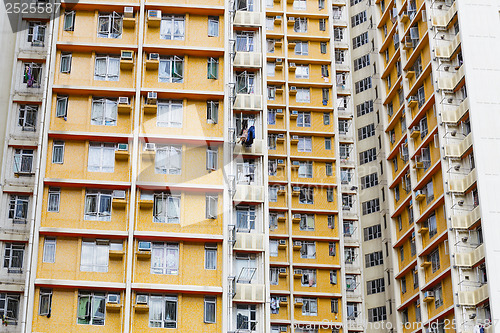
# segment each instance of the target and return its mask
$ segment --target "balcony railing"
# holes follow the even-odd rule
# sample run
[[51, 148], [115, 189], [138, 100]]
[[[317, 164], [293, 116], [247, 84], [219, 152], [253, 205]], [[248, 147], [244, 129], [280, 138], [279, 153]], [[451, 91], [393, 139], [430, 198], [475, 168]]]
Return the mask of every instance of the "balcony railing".
[[485, 252], [484, 245], [482, 244], [472, 251], [467, 253], [456, 253], [455, 256], [455, 265], [461, 267], [473, 267], [483, 259], [485, 258]]

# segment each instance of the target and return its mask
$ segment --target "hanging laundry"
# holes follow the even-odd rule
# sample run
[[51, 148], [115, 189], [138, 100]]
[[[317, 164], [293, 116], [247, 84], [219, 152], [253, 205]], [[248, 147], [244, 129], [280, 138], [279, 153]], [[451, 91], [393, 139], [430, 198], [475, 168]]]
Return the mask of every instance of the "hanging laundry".
[[255, 138], [255, 128], [253, 124], [248, 130], [247, 137], [247, 138], [244, 144], [245, 144], [246, 147], [250, 147], [252, 145]]

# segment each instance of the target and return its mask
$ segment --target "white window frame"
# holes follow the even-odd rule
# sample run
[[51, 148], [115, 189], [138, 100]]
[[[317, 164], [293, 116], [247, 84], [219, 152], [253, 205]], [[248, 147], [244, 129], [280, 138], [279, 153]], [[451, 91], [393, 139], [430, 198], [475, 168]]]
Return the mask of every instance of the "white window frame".
[[169, 40], [184, 40], [185, 36], [185, 16], [181, 15], [162, 15], [160, 27], [160, 39]]
[[313, 178], [313, 162], [311, 161], [299, 161], [298, 176], [300, 178]]
[[[116, 126], [117, 122], [118, 104], [117, 99], [103, 98], [94, 98], [92, 102], [91, 125], [106, 126]], [[99, 110], [100, 107], [103, 110]]]
[[43, 260], [41, 260], [45, 263], [55, 263], [57, 242], [56, 239], [57, 238], [45, 237], [44, 240], [43, 256]]
[[208, 37], [218, 37], [219, 35], [219, 17], [217, 16], [209, 16], [208, 19]]
[[121, 38], [123, 29], [123, 15], [116, 12], [113, 12], [108, 14], [103, 14], [99, 13], [98, 20], [98, 27], [97, 32], [98, 32], [97, 36], [101, 38]]
[[310, 88], [297, 88], [296, 98], [296, 102], [299, 103], [310, 103], [311, 94], [310, 93]]
[[152, 242], [151, 259], [151, 274], [174, 275], [179, 275], [179, 243]]
[[61, 191], [60, 188], [54, 188], [50, 187], [48, 192], [47, 209], [48, 212], [59, 212], [60, 204]]
[[91, 142], [89, 143], [88, 166], [88, 172], [95, 172], [112, 173], [114, 172], [115, 158], [116, 144], [112, 143]]
[[[178, 300], [177, 296], [163, 296], [151, 295], [149, 298], [149, 327], [170, 328], [177, 328], [178, 306]], [[166, 310], [167, 306], [167, 302], [170, 306], [170, 307], [175, 306], [173, 314], [167, 316]]]
[[178, 128], [182, 127], [183, 123], [183, 100], [159, 100], [157, 104], [157, 114], [156, 123], [157, 127], [174, 127]]
[[[112, 210], [111, 206], [112, 200], [112, 191], [102, 190], [88, 190], [86, 194], [85, 201], [85, 207], [84, 220], [105, 221], [111, 221], [111, 214]], [[95, 199], [95, 209], [94, 209], [88, 205]]]
[[153, 216], [153, 222], [158, 223], [165, 223], [176, 224], [180, 223], [181, 209], [181, 195], [173, 195], [169, 193], [161, 193], [155, 193], [154, 197]]
[[300, 136], [299, 139], [299, 141], [297, 145], [297, 151], [300, 152], [312, 152], [312, 137], [308, 137]]
[[[120, 59], [118, 56], [104, 55], [96, 56], [95, 61], [94, 80], [103, 81], [119, 81], [120, 69]], [[99, 68], [99, 64], [101, 64], [102, 68]]]
[[109, 260], [109, 241], [99, 240], [82, 240], [81, 256], [80, 267], [80, 271], [85, 272], [108, 272]]
[[167, 174], [180, 175], [182, 168], [182, 146], [165, 145], [156, 147], [155, 162], [155, 172], [158, 174]]
[[175, 55], [171, 56], [162, 57], [159, 62], [158, 78], [159, 82], [172, 83], [182, 83], [184, 78], [184, 57], [180, 57]]

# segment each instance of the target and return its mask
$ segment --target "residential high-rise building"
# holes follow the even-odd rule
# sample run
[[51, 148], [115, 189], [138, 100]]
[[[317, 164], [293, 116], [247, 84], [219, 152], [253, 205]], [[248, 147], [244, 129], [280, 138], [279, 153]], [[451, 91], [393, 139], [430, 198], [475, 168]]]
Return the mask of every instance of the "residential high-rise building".
[[[291, 0], [88, 1], [63, 2], [59, 13], [47, 12], [50, 1], [33, 0], [31, 4], [46, 11], [20, 14], [10, 51], [15, 59], [4, 59], [1, 66], [13, 76], [3, 87], [7, 120], [1, 176], [2, 194], [0, 311], [6, 331], [33, 332], [67, 331], [144, 332], [157, 328], [188, 332], [291, 332], [310, 333], [343, 332], [474, 332], [494, 317], [497, 290], [494, 278], [496, 215], [491, 185], [498, 182], [494, 153], [497, 143], [495, 96], [497, 62], [491, 52], [500, 49], [498, 30], [499, 5], [492, 0], [427, 1]], [[482, 15], [486, 28], [473, 23], [475, 16]]]

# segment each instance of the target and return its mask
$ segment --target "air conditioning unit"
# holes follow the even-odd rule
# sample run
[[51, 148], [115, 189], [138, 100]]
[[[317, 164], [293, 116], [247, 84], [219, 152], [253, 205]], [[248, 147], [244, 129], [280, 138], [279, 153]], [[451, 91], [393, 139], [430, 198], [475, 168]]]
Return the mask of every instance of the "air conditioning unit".
[[113, 193], [113, 198], [118, 199], [124, 199], [126, 198], [126, 194], [125, 190], [114, 190]]
[[283, 61], [283, 59], [281, 58], [277, 58], [276, 61], [276, 63], [282, 63]]
[[150, 104], [156, 104], [157, 98], [157, 93], [155, 92], [148, 92], [147, 97], [147, 103]]
[[138, 250], [141, 251], [151, 251], [151, 242], [145, 241], [139, 241], [138, 244]]
[[302, 241], [294, 241], [293, 245], [296, 246], [302, 246]]
[[424, 294], [424, 298], [430, 297], [434, 297], [434, 291], [426, 291]]
[[278, 134], [278, 138], [284, 138], [285, 137], [284, 134]]
[[299, 140], [299, 136], [297, 135], [293, 135], [292, 138], [294, 140]]
[[122, 50], [121, 53], [121, 60], [133, 60], [134, 51], [128, 50]]
[[292, 22], [295, 22], [295, 17], [288, 17], [288, 21], [290, 22], [294, 21]]
[[295, 298], [295, 303], [303, 303], [303, 299], [301, 298]]
[[417, 97], [415, 96], [410, 96], [408, 99], [409, 102], [416, 101], [418, 101]]
[[[279, 245], [286, 245], [286, 240], [284, 239], [280, 239], [279, 241]], [[286, 273], [286, 270], [285, 271]]]
[[283, 109], [276, 109], [276, 113], [283, 113]]
[[145, 146], [145, 150], [148, 151], [155, 151], [156, 146], [155, 143], [146, 143]]
[[148, 19], [157, 19], [161, 18], [161, 11], [157, 10], [148, 10]]
[[148, 304], [148, 295], [141, 294], [137, 294], [136, 297], [136, 304]]
[[282, 16], [281, 15], [277, 15], [275, 18], [275, 19], [279, 20], [277, 19], [282, 19]]
[[294, 276], [295, 274], [298, 275], [302, 275], [303, 273], [302, 269], [294, 269]]
[[296, 110], [292, 110], [291, 113], [293, 115], [298, 115], [298, 111]]
[[294, 213], [293, 218], [300, 219], [301, 218], [301, 214], [295, 214]]
[[107, 297], [107, 303], [118, 304], [120, 303], [120, 294], [108, 294]]
[[410, 131], [412, 133], [418, 131], [420, 131], [420, 129], [418, 125], [416, 125], [412, 127]]
[[[288, 300], [286, 296], [280, 296], [279, 299], [280, 302], [287, 302]], [[285, 270], [286, 272], [286, 269]], [[285, 327], [286, 329], [286, 326]]]
[[283, 185], [279, 187], [280, 192], [281, 191], [285, 191], [285, 186]]
[[[280, 332], [286, 332], [287, 330], [287, 326], [280, 326]], [[285, 298], [286, 300], [286, 297]]]
[[417, 190], [416, 192], [416, 196], [423, 195], [424, 195], [426, 194], [422, 191], [424, 190]]
[[298, 161], [292, 161], [292, 165], [300, 165], [300, 162]]
[[133, 18], [134, 10], [134, 8], [132, 7], [124, 7], [124, 17], [129, 18]]
[[153, 61], [159, 61], [159, 53], [149, 53], [148, 56], [148, 60]]
[[288, 65], [292, 68], [295, 68], [296, 66], [296, 64], [295, 63], [291, 63]]
[[279, 164], [284, 164], [284, 160], [282, 159], [278, 159], [277, 162]]
[[118, 145], [117, 150], [120, 151], [128, 151], [128, 143], [118, 143]]
[[294, 186], [293, 189], [293, 191], [300, 191], [300, 187], [296, 186]]
[[118, 104], [124, 104], [128, 105], [129, 103], [129, 98], [127, 97], [119, 97], [118, 100]]

